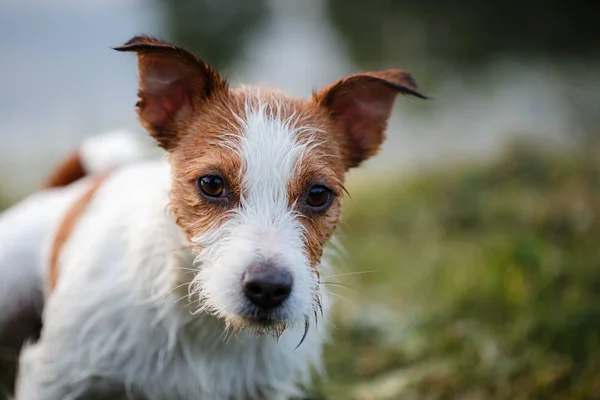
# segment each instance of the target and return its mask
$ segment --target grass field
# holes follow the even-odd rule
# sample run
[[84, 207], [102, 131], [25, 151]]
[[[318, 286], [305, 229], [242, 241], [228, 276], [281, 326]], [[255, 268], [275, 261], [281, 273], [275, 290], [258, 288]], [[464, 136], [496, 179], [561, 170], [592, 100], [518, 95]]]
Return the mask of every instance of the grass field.
[[338, 299], [332, 341], [327, 350], [328, 379], [321, 384], [320, 396], [330, 399], [600, 399], [600, 155], [591, 151], [551, 156], [518, 145], [499, 160], [485, 165], [464, 166], [450, 171], [429, 171], [415, 177], [356, 182], [348, 187], [353, 199], [346, 204], [342, 241], [347, 251], [345, 262], [347, 271], [375, 271], [332, 278], [352, 287], [331, 287], [346, 299]]

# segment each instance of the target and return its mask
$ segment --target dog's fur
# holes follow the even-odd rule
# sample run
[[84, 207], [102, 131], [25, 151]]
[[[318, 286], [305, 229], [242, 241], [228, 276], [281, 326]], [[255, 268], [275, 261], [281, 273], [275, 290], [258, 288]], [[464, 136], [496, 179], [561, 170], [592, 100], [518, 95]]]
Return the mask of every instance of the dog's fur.
[[[322, 345], [326, 337], [327, 293], [321, 289], [320, 275], [328, 271], [323, 249], [339, 221], [345, 173], [378, 151], [397, 92], [422, 97], [410, 75], [398, 69], [348, 76], [314, 94], [310, 100], [292, 98], [272, 89], [249, 87], [233, 88], [207, 64], [181, 48], [147, 37], [135, 37], [117, 50], [137, 53], [139, 66], [139, 115], [142, 124], [168, 154], [168, 162], [148, 162], [114, 170], [95, 190], [58, 250], [53, 239], [47, 240], [45, 253], [58, 252], [55, 286], [47, 285], [41, 340], [23, 350], [16, 399], [134, 398], [163, 399], [284, 399], [302, 395], [314, 369], [321, 371]], [[291, 273], [294, 282], [290, 296], [279, 306], [271, 310], [259, 309], [244, 296], [241, 281], [250, 266], [265, 263]], [[63, 188], [56, 208], [62, 216], [93, 184], [86, 180]], [[224, 182], [224, 194], [217, 198], [204, 195], [197, 182], [203, 176], [220, 176]], [[331, 190], [331, 201], [321, 208], [313, 207], [307, 199], [315, 185]], [[63, 220], [53, 217], [45, 225], [50, 232], [60, 231]]]
[[15, 368], [20, 347], [27, 338], [37, 339], [40, 333], [42, 312], [44, 303], [45, 279], [48, 256], [43, 244], [49, 241], [54, 234], [54, 230], [73, 203], [89, 185], [86, 176], [106, 173], [115, 168], [149, 157], [152, 151], [131, 132], [124, 130], [106, 132], [87, 138], [54, 169], [43, 185], [44, 190], [36, 193], [0, 215], [0, 376], [0, 396], [10, 388], [14, 379], [12, 372]]

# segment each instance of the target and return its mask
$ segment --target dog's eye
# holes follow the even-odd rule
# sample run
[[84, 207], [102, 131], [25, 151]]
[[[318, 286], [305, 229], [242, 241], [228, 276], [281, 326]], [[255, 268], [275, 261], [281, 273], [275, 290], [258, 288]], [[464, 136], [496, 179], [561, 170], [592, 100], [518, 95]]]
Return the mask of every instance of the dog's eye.
[[212, 197], [222, 197], [224, 193], [224, 184], [223, 179], [218, 176], [212, 175], [201, 177], [198, 181], [198, 186], [201, 192], [207, 196]]
[[312, 208], [316, 211], [323, 211], [330, 203], [333, 196], [331, 190], [323, 186], [319, 185], [314, 185], [310, 190], [306, 199], [306, 203]]

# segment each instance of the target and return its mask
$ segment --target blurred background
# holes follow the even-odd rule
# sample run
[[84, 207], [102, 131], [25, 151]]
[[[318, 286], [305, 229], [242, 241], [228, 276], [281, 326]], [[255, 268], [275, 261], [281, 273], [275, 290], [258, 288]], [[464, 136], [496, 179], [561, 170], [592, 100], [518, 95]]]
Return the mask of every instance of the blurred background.
[[326, 358], [329, 376], [315, 388], [314, 398], [336, 399], [600, 399], [600, 37], [597, 26], [600, 4], [594, 1], [526, 0], [519, 1], [347, 0], [4, 0], [0, 1], [0, 203], [4, 207], [34, 191], [46, 176], [46, 170], [84, 138], [110, 129], [129, 128], [144, 135], [135, 118], [136, 59], [110, 50], [135, 34], [148, 33], [185, 46], [228, 75], [232, 83], [266, 83], [301, 97], [347, 73], [398, 66], [411, 72], [430, 101], [399, 97], [382, 154], [351, 175], [340, 241], [346, 249], [340, 274], [329, 278], [330, 290], [339, 297]]

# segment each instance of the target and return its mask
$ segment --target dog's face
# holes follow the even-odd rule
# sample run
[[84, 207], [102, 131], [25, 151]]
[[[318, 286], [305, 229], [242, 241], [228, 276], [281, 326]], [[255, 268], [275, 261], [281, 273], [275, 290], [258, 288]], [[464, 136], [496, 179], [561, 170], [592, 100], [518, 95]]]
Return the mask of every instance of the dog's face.
[[233, 89], [208, 65], [184, 50], [148, 37], [136, 37], [117, 50], [137, 52], [139, 62], [139, 96], [138, 111], [142, 123], [160, 145], [168, 151], [173, 170], [171, 207], [177, 223], [198, 251], [198, 270], [191, 283], [194, 294], [199, 296], [199, 312], [212, 313], [235, 328], [244, 328], [257, 332], [280, 332], [289, 324], [306, 323], [320, 306], [319, 287], [319, 267], [324, 245], [334, 232], [340, 216], [345, 172], [379, 151], [396, 93], [405, 93], [422, 97], [410, 75], [400, 69], [354, 75], [340, 80], [317, 93], [309, 100], [291, 98], [275, 90], [246, 87]]

